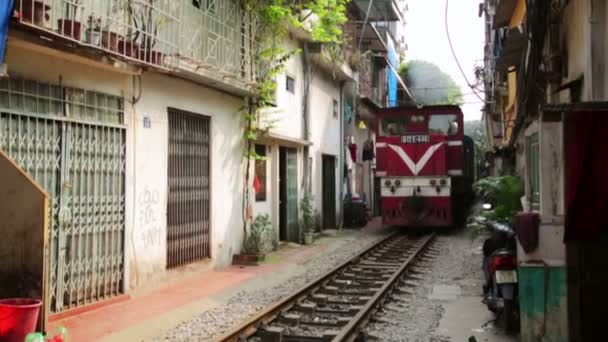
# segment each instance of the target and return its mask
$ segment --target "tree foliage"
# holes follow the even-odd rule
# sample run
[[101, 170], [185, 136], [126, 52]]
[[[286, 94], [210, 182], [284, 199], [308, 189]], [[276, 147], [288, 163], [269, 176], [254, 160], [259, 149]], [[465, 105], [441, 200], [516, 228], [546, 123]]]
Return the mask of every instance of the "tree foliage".
[[472, 138], [475, 144], [475, 146], [481, 150], [486, 150], [486, 134], [483, 120], [472, 120], [470, 121], [465, 121], [464, 126], [464, 134]]
[[425, 105], [435, 105], [446, 104], [459, 105], [463, 103], [463, 95], [461, 89], [452, 78], [451, 76], [444, 72], [436, 65], [430, 62], [419, 60], [412, 60], [399, 66], [398, 72], [416, 99], [418, 103]]

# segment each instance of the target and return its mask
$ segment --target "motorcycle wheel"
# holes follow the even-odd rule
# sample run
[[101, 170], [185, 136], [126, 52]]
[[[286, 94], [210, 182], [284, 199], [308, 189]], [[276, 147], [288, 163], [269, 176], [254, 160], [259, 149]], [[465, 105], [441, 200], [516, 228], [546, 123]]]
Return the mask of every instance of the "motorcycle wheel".
[[507, 334], [511, 334], [516, 333], [518, 323], [516, 306], [516, 302], [513, 300], [503, 300], [504, 306], [501, 314], [501, 318], [502, 324]]

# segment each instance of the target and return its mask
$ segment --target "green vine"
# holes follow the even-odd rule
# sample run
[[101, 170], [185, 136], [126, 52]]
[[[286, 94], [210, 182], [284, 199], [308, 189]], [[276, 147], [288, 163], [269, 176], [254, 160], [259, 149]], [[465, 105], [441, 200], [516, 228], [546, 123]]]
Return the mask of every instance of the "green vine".
[[243, 210], [243, 220], [244, 242], [247, 238], [247, 223], [250, 218], [250, 189], [249, 185], [251, 160], [259, 160], [264, 158], [255, 152], [255, 142], [261, 137], [268, 133], [273, 126], [273, 122], [266, 121], [264, 117], [265, 109], [273, 105], [277, 86], [275, 79], [284, 69], [286, 62], [294, 55], [300, 53], [299, 49], [287, 50], [281, 46], [290, 28], [303, 29], [308, 29], [314, 42], [323, 43], [332, 47], [330, 55], [338, 55], [333, 51], [335, 47], [343, 45], [343, 38], [342, 25], [347, 22], [346, 7], [350, 0], [311, 0], [307, 1], [293, 0], [244, 0], [244, 9], [246, 13], [250, 17], [252, 33], [256, 40], [255, 60], [256, 80], [255, 97], [251, 98], [242, 110], [244, 119], [245, 163], [245, 172]]

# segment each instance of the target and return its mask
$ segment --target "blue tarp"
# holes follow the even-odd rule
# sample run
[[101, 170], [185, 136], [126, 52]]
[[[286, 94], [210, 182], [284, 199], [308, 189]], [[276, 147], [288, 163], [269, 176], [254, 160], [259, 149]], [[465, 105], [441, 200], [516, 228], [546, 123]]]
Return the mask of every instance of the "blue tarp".
[[8, 32], [9, 23], [11, 19], [12, 15], [13, 4], [14, 0], [0, 0], [0, 64], [4, 62], [5, 51]]
[[[398, 102], [398, 81], [396, 76], [390, 69], [387, 73], [388, 99], [388, 106], [393, 107], [397, 106]], [[389, 63], [393, 66], [396, 71], [398, 68], [398, 56], [395, 49], [394, 45], [391, 39], [388, 39], [387, 49], [388, 51], [387, 55]]]

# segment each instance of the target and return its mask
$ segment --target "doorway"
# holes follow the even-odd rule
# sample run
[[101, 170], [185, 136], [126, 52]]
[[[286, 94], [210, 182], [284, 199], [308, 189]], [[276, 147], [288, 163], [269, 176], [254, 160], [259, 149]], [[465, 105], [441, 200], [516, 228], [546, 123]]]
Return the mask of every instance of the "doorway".
[[210, 192], [210, 118], [205, 116], [170, 108], [168, 112], [169, 116], [168, 194], [167, 213], [167, 269], [181, 266], [211, 257]]
[[322, 155], [322, 206], [323, 228], [336, 228], [336, 157], [328, 155]]
[[300, 242], [299, 234], [298, 215], [297, 169], [297, 150], [292, 148], [280, 147], [279, 154], [279, 237], [281, 241]]

